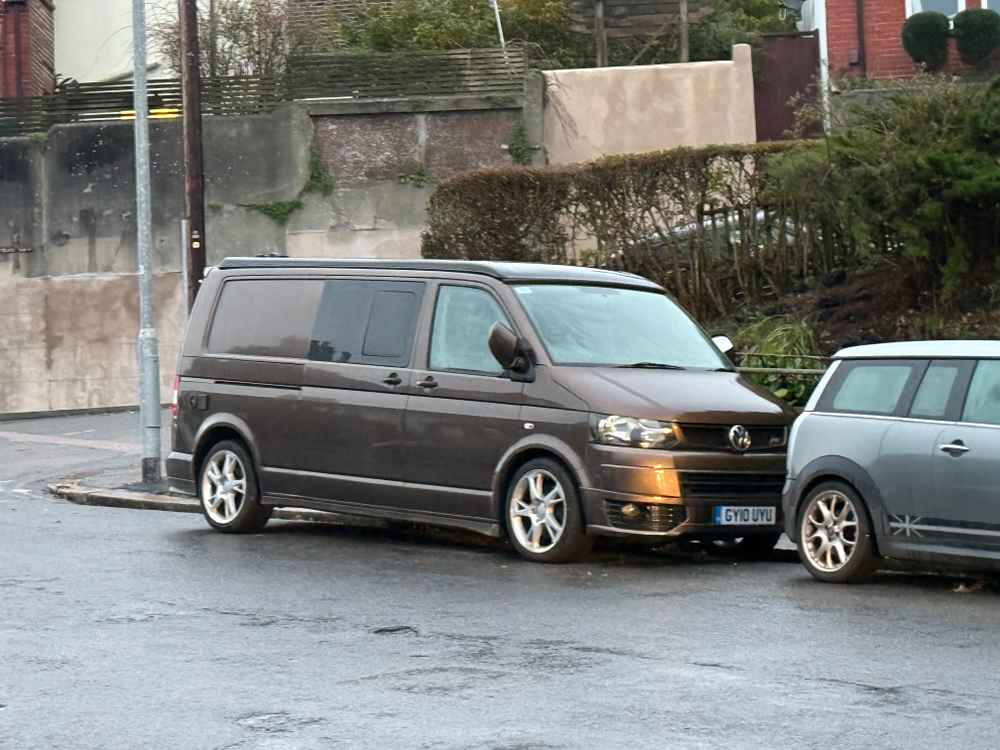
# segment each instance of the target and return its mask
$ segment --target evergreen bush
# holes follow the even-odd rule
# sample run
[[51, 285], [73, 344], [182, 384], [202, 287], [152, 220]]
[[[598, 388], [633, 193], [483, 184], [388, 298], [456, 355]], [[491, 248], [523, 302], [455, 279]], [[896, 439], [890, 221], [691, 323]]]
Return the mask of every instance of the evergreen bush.
[[916, 64], [924, 66], [928, 71], [940, 71], [948, 60], [948, 45], [950, 34], [950, 21], [944, 14], [929, 11], [914, 14], [905, 22], [902, 32], [902, 44], [907, 53]]
[[988, 9], [976, 8], [960, 12], [954, 19], [954, 34], [961, 59], [970, 66], [980, 67], [989, 63], [993, 54], [1000, 46], [1000, 13]]

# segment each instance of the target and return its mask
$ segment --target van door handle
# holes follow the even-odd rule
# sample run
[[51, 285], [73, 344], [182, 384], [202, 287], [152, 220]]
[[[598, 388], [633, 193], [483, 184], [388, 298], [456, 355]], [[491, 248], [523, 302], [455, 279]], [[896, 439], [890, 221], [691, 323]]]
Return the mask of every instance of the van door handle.
[[417, 383], [418, 387], [425, 389], [433, 389], [439, 386], [436, 381], [432, 376], [428, 376], [423, 380]]
[[967, 447], [960, 440], [952, 443], [939, 446], [939, 450], [950, 454], [954, 457], [967, 453], [970, 449]]
[[396, 373], [392, 373], [382, 381], [386, 385], [395, 387], [401, 384], [402, 380], [400, 376]]

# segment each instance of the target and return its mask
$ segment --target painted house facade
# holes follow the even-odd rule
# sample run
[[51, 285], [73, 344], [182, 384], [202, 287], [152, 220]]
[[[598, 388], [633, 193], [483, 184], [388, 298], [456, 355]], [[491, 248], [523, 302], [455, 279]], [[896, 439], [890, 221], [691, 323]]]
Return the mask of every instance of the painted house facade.
[[[55, 53], [56, 71], [61, 77], [74, 79], [80, 82], [100, 82], [130, 77], [133, 71], [132, 48], [132, 0], [56, 0], [55, 15], [56, 48]], [[177, 1], [146, 0], [147, 25], [162, 18], [167, 9], [173, 15]], [[148, 53], [148, 64], [151, 76], [170, 75], [167, 64], [150, 39]]]

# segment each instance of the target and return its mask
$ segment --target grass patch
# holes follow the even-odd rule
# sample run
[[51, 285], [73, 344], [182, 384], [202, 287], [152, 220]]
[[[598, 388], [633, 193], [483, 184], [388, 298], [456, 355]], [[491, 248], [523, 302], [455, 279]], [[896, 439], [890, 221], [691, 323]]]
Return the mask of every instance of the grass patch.
[[258, 212], [263, 214], [281, 226], [287, 225], [292, 215], [303, 207], [303, 202], [298, 199], [290, 201], [278, 201], [266, 204], [255, 204], [245, 205], [244, 207]]
[[332, 195], [336, 187], [336, 178], [328, 172], [320, 154], [315, 148], [310, 153], [309, 172], [309, 178], [301, 194], [316, 193], [326, 196]]

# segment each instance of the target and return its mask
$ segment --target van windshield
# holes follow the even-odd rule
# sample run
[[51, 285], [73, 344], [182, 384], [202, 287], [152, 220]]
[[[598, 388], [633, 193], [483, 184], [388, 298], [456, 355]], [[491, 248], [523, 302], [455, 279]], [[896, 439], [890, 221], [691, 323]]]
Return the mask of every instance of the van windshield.
[[525, 284], [513, 287], [554, 364], [651, 368], [731, 369], [731, 365], [680, 307], [664, 294], [631, 289], [578, 285]]

